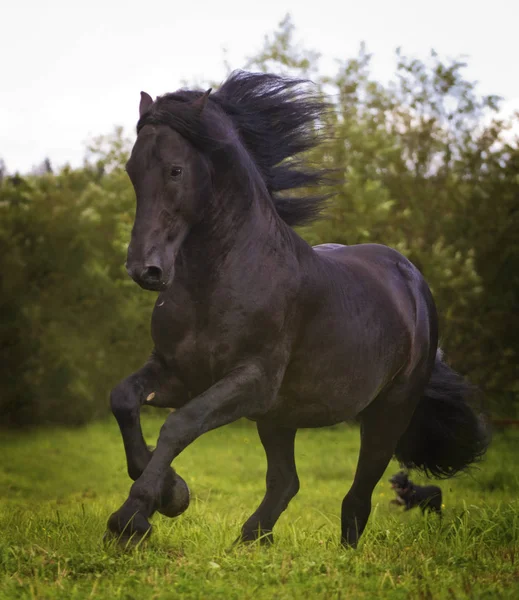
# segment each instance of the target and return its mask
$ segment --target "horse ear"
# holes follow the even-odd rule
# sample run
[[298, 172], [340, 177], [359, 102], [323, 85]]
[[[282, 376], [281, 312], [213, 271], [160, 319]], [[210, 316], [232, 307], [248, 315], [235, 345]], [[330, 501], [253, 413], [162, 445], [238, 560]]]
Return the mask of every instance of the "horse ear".
[[153, 100], [150, 95], [145, 92], [141, 91], [141, 97], [139, 107], [139, 115], [141, 118], [143, 114], [148, 111], [152, 104], [153, 104]]
[[197, 108], [201, 114], [205, 107], [210, 93], [211, 93], [212, 89], [213, 88], [209, 88], [202, 96], [198, 98], [193, 102], [193, 106]]

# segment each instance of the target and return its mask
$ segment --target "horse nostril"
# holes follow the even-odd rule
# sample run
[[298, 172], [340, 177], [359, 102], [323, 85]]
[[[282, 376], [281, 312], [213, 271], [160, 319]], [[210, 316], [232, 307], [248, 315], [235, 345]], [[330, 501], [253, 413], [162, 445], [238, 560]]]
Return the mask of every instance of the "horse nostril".
[[142, 271], [141, 275], [141, 279], [145, 281], [152, 282], [160, 282], [162, 278], [162, 269], [157, 266], [148, 266]]

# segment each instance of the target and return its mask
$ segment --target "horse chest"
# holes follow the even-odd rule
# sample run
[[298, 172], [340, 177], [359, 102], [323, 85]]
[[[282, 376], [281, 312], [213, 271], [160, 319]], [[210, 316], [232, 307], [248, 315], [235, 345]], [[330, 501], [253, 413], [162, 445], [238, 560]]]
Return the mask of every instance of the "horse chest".
[[172, 370], [186, 385], [192, 394], [200, 393], [209, 387], [221, 378], [224, 368], [227, 345], [208, 335], [194, 330], [188, 330], [182, 335], [172, 338], [165, 338], [161, 335], [155, 337], [155, 349], [165, 360]]
[[166, 362], [177, 377], [183, 381], [193, 395], [202, 392], [221, 378], [235, 359], [233, 350], [236, 346], [236, 328], [231, 327], [224, 319], [209, 315], [202, 319], [192, 304], [187, 302], [182, 304], [181, 300], [166, 300], [157, 302], [152, 318], [152, 336], [156, 351]]

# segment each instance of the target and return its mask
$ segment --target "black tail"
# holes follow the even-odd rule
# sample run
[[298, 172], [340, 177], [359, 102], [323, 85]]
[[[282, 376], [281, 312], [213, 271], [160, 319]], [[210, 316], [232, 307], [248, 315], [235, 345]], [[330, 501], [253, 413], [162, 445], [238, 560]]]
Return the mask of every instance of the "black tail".
[[437, 478], [448, 478], [482, 458], [489, 444], [489, 436], [487, 427], [482, 417], [478, 416], [468, 402], [475, 392], [474, 388], [442, 361], [442, 354], [439, 349], [431, 378], [413, 416], [408, 428], [399, 441], [395, 453], [396, 458], [407, 468], [415, 468]]

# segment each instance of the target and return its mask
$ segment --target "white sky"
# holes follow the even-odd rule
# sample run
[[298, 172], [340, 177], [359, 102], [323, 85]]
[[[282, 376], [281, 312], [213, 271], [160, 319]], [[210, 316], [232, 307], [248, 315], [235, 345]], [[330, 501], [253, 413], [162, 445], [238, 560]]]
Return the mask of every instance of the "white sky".
[[504, 112], [519, 108], [519, 2], [515, 0], [316, 0], [262, 0], [258, 2], [231, 0], [150, 0], [138, 2], [131, 0], [6, 0], [0, 12], [0, 153], [10, 172], [28, 170], [48, 156], [54, 165], [81, 163], [85, 153], [85, 142], [93, 136], [111, 132], [115, 125], [123, 125], [128, 133], [133, 133], [141, 88], [154, 96], [177, 89], [185, 81], [221, 80], [224, 76], [223, 47], [232, 68], [242, 68], [245, 57], [253, 55], [262, 47], [264, 35], [272, 33], [288, 11], [296, 27], [295, 40], [323, 54], [323, 69], [333, 73], [333, 59], [356, 56], [361, 40], [374, 55], [373, 72], [378, 79], [387, 80], [394, 71], [394, 48], [401, 46], [405, 54], [426, 58], [431, 48], [448, 57], [468, 56], [467, 76], [480, 82], [481, 93], [494, 93], [505, 97]]

